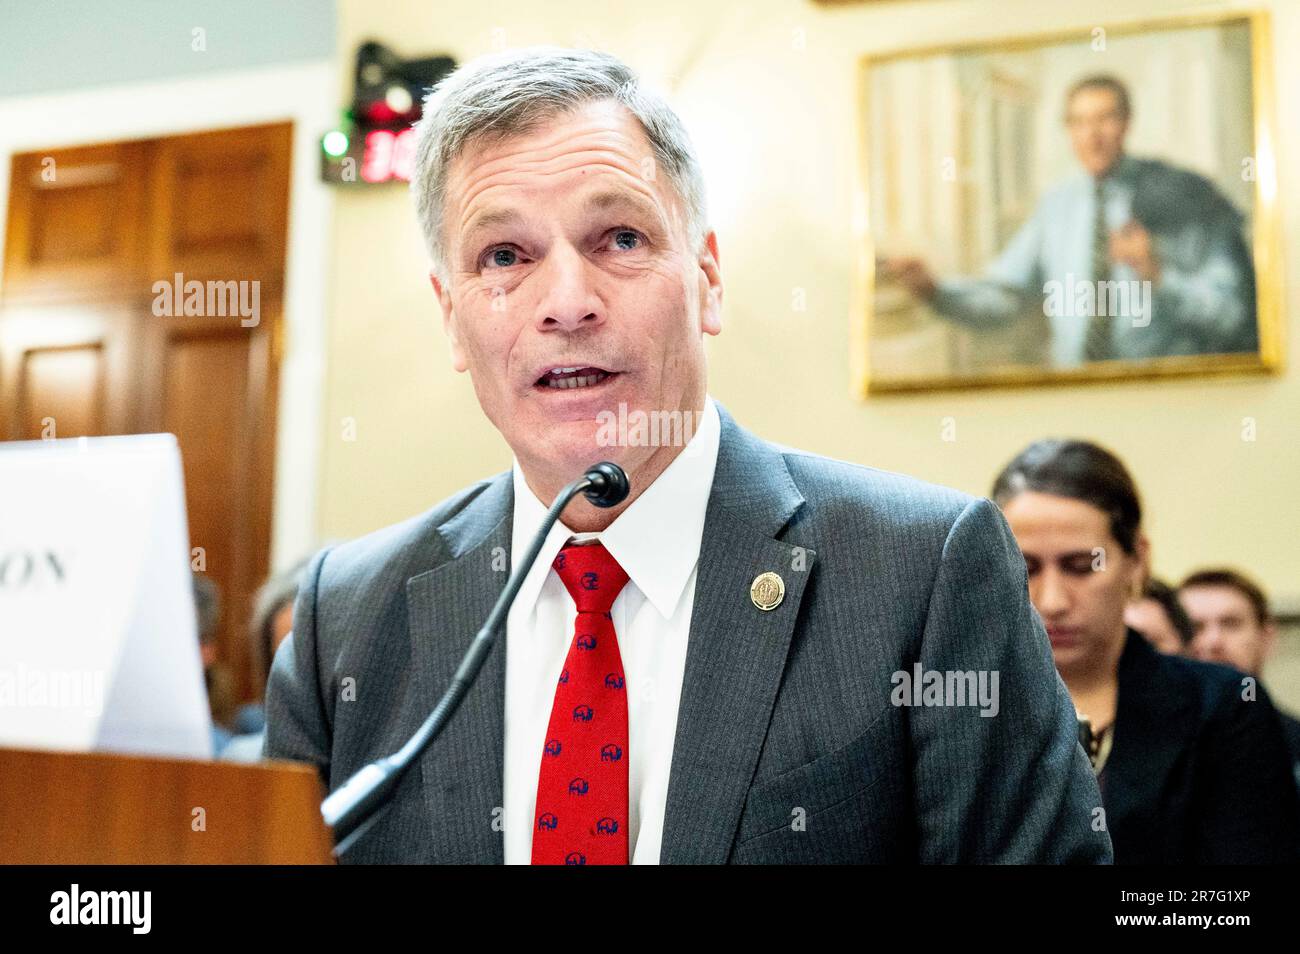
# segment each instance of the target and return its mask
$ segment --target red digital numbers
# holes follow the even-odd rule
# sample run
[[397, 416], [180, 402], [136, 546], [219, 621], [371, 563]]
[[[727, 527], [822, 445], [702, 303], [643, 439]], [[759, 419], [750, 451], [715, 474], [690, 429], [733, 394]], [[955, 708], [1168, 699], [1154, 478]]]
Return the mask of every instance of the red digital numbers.
[[395, 179], [408, 182], [411, 178], [414, 156], [415, 138], [413, 129], [408, 128], [398, 132], [387, 130], [372, 130], [366, 134], [361, 169], [361, 178], [368, 183], [380, 183]]

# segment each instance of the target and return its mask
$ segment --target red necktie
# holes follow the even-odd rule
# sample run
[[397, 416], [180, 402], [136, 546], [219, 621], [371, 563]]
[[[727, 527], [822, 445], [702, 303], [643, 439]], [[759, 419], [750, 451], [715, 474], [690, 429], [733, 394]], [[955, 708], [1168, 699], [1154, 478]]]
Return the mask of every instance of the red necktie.
[[629, 577], [601, 543], [565, 546], [552, 564], [578, 608], [575, 631], [556, 690], [540, 768], [532, 846], [532, 864], [628, 864], [628, 714], [624, 674], [610, 608]]

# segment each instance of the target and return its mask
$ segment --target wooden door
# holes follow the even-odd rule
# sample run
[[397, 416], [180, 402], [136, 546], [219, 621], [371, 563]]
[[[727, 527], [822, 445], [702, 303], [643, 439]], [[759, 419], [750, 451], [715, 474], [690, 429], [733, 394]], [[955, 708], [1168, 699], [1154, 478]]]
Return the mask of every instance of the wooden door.
[[218, 656], [235, 671], [239, 692], [246, 699], [252, 688], [247, 622], [252, 596], [269, 570], [276, 395], [283, 292], [291, 126], [278, 124], [150, 140], [28, 153], [13, 157], [3, 279], [0, 283], [0, 439], [12, 440], [169, 431], [177, 436], [182, 455], [194, 562], [219, 585], [224, 606]]

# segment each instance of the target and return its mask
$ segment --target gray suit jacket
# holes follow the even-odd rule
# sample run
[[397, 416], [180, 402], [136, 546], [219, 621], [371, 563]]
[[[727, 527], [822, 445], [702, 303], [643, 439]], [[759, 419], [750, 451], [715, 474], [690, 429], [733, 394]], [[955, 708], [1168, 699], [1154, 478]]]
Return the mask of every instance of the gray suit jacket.
[[[665, 863], [928, 862], [1109, 862], [1112, 844], [1098, 821], [1101, 797], [1077, 737], [1074, 710], [1055, 669], [1045, 632], [1028, 599], [1024, 562], [1000, 512], [990, 502], [900, 476], [769, 444], [742, 428], [722, 408], [720, 453], [707, 509], [667, 799], [661, 859]], [[267, 755], [315, 764], [331, 791], [366, 763], [399, 749], [437, 701], [505, 582], [501, 557], [511, 546], [513, 484], [507, 471], [462, 491], [424, 515], [317, 555], [303, 577], [292, 634], [276, 655], [267, 692]], [[356, 862], [502, 862], [504, 636], [456, 716], [398, 788], [392, 807], [345, 858]], [[925, 699], [899, 687], [919, 663], [922, 673], [998, 673], [998, 707], [897, 704]], [[787, 590], [778, 608], [761, 612], [750, 599], [751, 581], [764, 570], [779, 573]]]

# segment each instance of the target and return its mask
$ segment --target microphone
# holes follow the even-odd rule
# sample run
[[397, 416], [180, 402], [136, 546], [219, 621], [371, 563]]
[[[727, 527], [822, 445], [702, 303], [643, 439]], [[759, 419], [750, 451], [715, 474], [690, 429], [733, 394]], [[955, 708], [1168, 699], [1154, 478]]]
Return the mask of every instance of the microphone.
[[504, 626], [509, 609], [552, 528], [567, 505], [580, 492], [595, 506], [605, 508], [616, 506], [628, 497], [630, 486], [626, 473], [615, 463], [604, 461], [591, 466], [583, 475], [562, 489], [466, 653], [447, 690], [421, 726], [398, 752], [370, 763], [358, 771], [321, 803], [322, 818], [333, 831], [336, 844], [333, 854], [337, 859], [348, 851], [379, 817], [403, 776], [447, 725], [476, 679], [494, 644], [497, 633]]
[[625, 500], [630, 490], [629, 482], [625, 471], [617, 465], [607, 461], [596, 464], [589, 468], [584, 477], [590, 481], [590, 486], [582, 492], [593, 505], [603, 508], [615, 506]]

